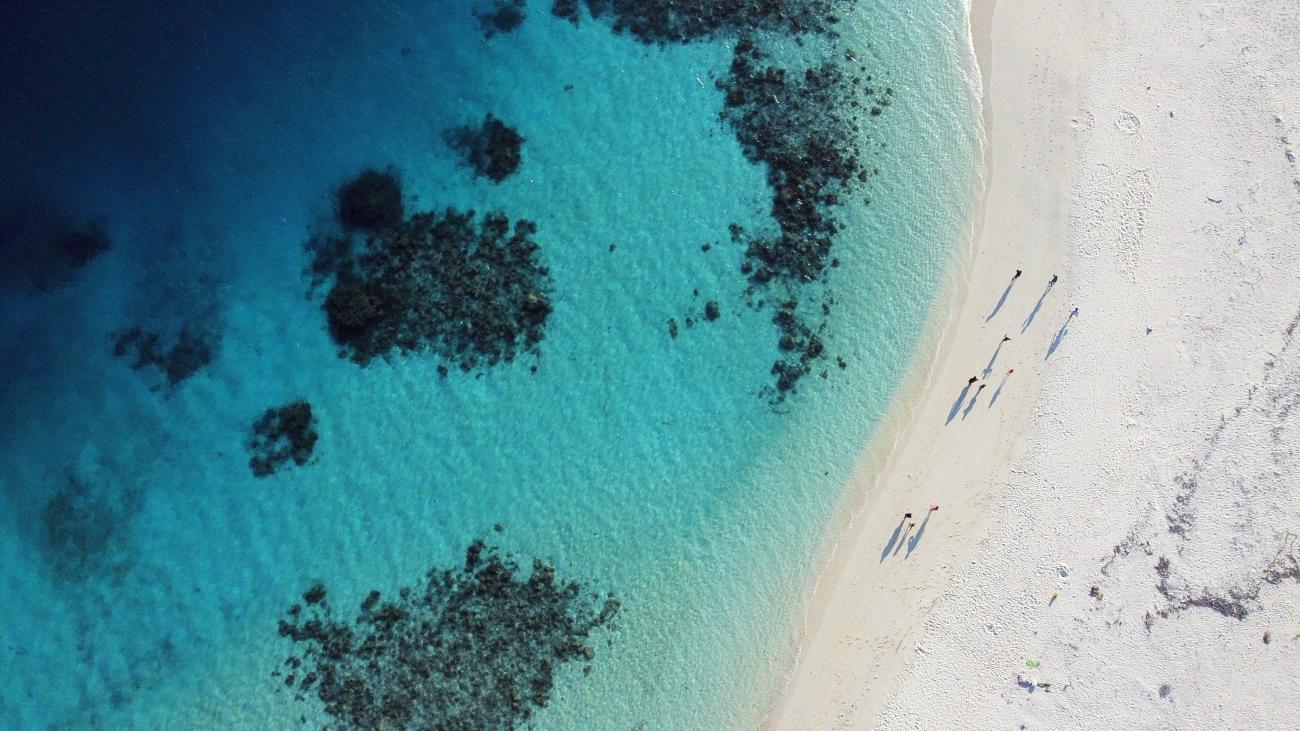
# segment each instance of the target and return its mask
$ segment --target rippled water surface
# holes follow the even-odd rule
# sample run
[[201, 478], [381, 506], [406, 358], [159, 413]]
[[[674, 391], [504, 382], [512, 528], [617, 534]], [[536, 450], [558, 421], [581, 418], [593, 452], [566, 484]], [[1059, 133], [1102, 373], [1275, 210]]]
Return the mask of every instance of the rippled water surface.
[[[533, 717], [537, 728], [728, 728], [754, 725], [792, 652], [794, 612], [830, 509], [906, 367], [945, 266], [963, 236], [976, 180], [978, 142], [961, 1], [861, 2], [842, 15], [835, 44], [769, 32], [756, 36], [773, 60], [795, 68], [826, 57], [893, 93], [879, 117], [862, 107], [862, 158], [874, 174], [836, 209], [835, 267], [799, 292], [826, 351], [786, 399], [773, 398], [772, 362], [782, 355], [772, 317], [782, 293], [751, 288], [729, 226], [771, 233], [773, 189], [719, 114], [736, 35], [649, 45], [584, 14], [577, 25], [551, 15], [549, 2], [530, 0], [520, 27], [486, 37], [478, 19], [491, 2], [179, 3], [16, 3], [0, 11], [8, 30], [0, 139], [0, 365], [0, 726], [8, 728], [287, 728], [328, 719], [271, 675], [293, 650], [276, 623], [314, 582], [325, 582], [345, 617], [373, 588], [392, 593], [436, 566], [457, 567], [478, 535], [529, 564], [538, 556], [595, 593], [614, 592], [622, 604], [615, 628], [592, 633], [594, 660], [559, 667], [549, 704]], [[303, 244], [333, 220], [337, 187], [369, 166], [400, 177], [407, 213], [457, 207], [533, 220], [552, 307], [540, 345], [509, 362], [463, 372], [428, 351], [357, 364], [332, 339]], [[256, 478], [248, 463], [253, 424], [269, 407], [309, 400], [319, 437], [308, 461]], [[445, 133], [492, 113], [524, 137], [519, 169], [499, 183], [473, 174]], [[101, 233], [108, 249], [47, 245], [72, 229]], [[158, 335], [158, 347], [113, 347], [132, 328]]]

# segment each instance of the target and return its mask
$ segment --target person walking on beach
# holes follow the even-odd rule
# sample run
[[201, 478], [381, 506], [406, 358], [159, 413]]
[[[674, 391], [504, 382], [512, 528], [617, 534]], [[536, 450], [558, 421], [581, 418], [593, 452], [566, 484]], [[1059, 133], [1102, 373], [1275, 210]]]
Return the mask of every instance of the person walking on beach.
[[1007, 376], [1012, 375], [1010, 374], [1014, 373], [1014, 368], [1008, 369]]
[[1079, 310], [1076, 306], [1075, 308], [1073, 308], [1070, 314], [1070, 317], [1074, 317], [1078, 315]]
[[978, 394], [988, 385], [985, 383], [981, 383], [977, 389], [977, 391], [975, 395], [977, 398]]
[[1049, 288], [1053, 286], [1057, 282], [1058, 278], [1057, 274], [1053, 274], [1049, 282], [1048, 286]]
[[1012, 282], [1013, 281], [1019, 278], [1022, 274], [1022, 270], [1018, 269], [1016, 269], [1014, 274], [1012, 278]]
[[1003, 343], [1010, 341], [1011, 339], [1010, 337], [1004, 334], [1004, 336], [1001, 341]]
[[940, 506], [936, 503], [932, 503], [929, 507], [929, 512], [933, 512], [938, 510]]
[[971, 377], [967, 382], [967, 386], [972, 385], [978, 381], [979, 379], [976, 377]]

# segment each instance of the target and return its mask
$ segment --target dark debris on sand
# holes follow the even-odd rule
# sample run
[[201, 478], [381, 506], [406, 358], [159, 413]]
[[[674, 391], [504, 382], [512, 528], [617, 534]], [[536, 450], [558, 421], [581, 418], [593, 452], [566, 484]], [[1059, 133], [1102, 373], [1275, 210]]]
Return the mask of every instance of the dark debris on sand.
[[332, 608], [324, 585], [315, 584], [279, 623], [279, 634], [295, 643], [293, 652], [274, 674], [280, 687], [293, 688], [296, 700], [305, 701], [313, 695], [344, 729], [512, 729], [521, 726], [550, 701], [559, 667], [574, 661], [589, 663], [595, 656], [590, 635], [599, 628], [611, 629], [620, 604], [611, 594], [601, 598], [574, 581], [557, 580], [554, 568], [535, 559], [528, 575], [509, 557], [478, 539], [467, 548], [465, 564], [460, 570], [431, 569], [420, 582], [386, 599], [374, 590], [360, 603], [359, 614]]
[[282, 406], [268, 409], [253, 425], [252, 434], [247, 445], [251, 455], [249, 465], [255, 477], [266, 477], [273, 474], [290, 461], [299, 466], [305, 465], [311, 457], [319, 436], [316, 430], [316, 422], [310, 402], [299, 400]]
[[323, 305], [333, 339], [342, 347], [342, 355], [362, 365], [393, 352], [433, 352], [466, 372], [511, 361], [521, 352], [536, 352], [552, 309], [549, 270], [540, 264], [540, 250], [534, 241], [535, 223], [521, 219], [512, 223], [504, 214], [446, 211], [416, 213], [397, 224], [363, 238], [319, 236], [311, 245], [316, 255], [312, 268], [317, 281], [334, 278]]
[[446, 136], [448, 143], [463, 154], [467, 163], [477, 176], [486, 177], [498, 184], [514, 173], [521, 164], [521, 149], [524, 139], [516, 130], [489, 113], [479, 127], [468, 126], [450, 130]]
[[487, 39], [498, 33], [509, 33], [517, 29], [526, 20], [526, 0], [495, 0], [488, 9], [475, 10], [474, 15], [478, 19], [480, 30]]

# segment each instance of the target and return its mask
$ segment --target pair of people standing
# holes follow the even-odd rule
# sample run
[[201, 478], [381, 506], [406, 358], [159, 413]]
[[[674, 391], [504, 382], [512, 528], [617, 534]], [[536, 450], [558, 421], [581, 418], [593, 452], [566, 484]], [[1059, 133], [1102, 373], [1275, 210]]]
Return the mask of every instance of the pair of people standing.
[[[931, 503], [927, 513], [931, 513], [938, 510], [940, 506], [936, 503]], [[903, 517], [904, 521], [912, 520], [913, 516], [913, 512], [906, 512]], [[914, 521], [908, 523], [908, 531], [915, 527], [916, 523]]]
[[[1053, 274], [1049, 281], [1048, 286], [1050, 289], [1058, 280], [1058, 275]], [[1012, 280], [1013, 282], [1021, 276], [1023, 272], [1018, 268], [1013, 275]]]

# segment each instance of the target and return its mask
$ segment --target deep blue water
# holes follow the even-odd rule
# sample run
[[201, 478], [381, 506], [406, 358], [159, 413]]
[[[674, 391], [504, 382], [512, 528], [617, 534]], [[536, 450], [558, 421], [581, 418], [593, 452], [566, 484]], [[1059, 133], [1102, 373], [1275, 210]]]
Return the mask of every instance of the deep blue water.
[[[191, 1], [180, 3], [9, 3], [0, 8], [3, 122], [0, 131], [0, 661], [0, 726], [7, 728], [281, 728], [320, 711], [279, 691], [271, 672], [289, 651], [275, 621], [311, 582], [326, 581], [342, 606], [459, 560], [476, 535], [619, 595], [623, 613], [586, 675], [566, 667], [536, 725], [543, 728], [715, 728], [752, 726], [790, 655], [796, 607], [831, 508], [908, 363], [943, 271], [963, 233], [976, 181], [977, 123], [964, 60], [964, 7], [956, 0], [862, 3], [840, 29], [878, 76], [896, 88], [895, 103], [872, 128], [870, 206], [847, 204], [826, 288], [837, 298], [824, 339], [848, 367], [805, 379], [798, 393], [775, 407], [763, 393], [777, 346], [769, 310], [753, 309], [728, 225], [770, 230], [771, 189], [719, 116], [723, 96], [712, 82], [731, 62], [731, 39], [649, 47], [587, 18], [575, 28], [534, 0], [521, 28], [486, 40], [466, 0], [319, 4]], [[437, 375], [438, 357], [419, 353], [361, 366], [340, 356], [306, 274], [305, 240], [333, 216], [334, 190], [367, 165], [400, 173], [409, 209], [496, 209], [531, 220], [553, 283], [553, 310], [539, 352], [476, 374]], [[249, 426], [267, 407], [310, 399], [321, 435], [311, 462], [259, 480], [248, 469]], [[499, 185], [473, 175], [444, 141], [445, 129], [479, 122], [488, 112], [512, 123], [525, 138], [521, 169]], [[187, 326], [211, 339], [212, 360], [179, 384], [112, 352], [116, 335], [134, 326], [172, 338]], [[111, 247], [78, 268], [32, 244], [59, 227], [101, 227]], [[708, 298], [720, 302], [722, 317], [686, 327]], [[775, 48], [793, 58], [813, 51], [776, 39]]]

